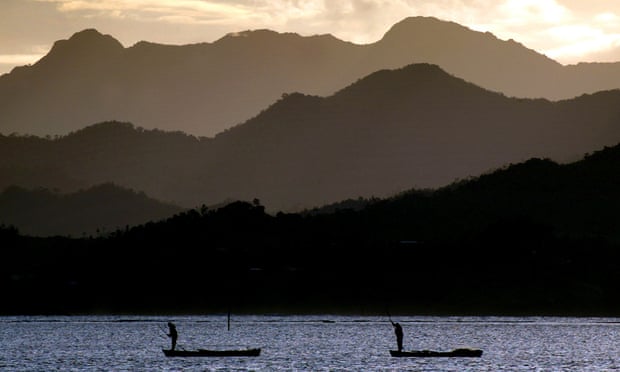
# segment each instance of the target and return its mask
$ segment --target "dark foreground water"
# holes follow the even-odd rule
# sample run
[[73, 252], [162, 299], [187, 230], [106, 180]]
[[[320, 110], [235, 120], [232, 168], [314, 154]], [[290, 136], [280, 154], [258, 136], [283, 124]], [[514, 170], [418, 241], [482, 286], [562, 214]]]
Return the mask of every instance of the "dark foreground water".
[[[241, 370], [271, 371], [276, 370], [332, 371], [391, 370], [440, 371], [607, 371], [620, 370], [620, 318], [527, 318], [463, 317], [397, 317], [405, 330], [405, 349], [450, 350], [457, 347], [473, 347], [485, 350], [482, 358], [391, 358], [387, 350], [396, 346], [392, 328], [385, 317], [341, 316], [233, 316], [230, 332], [226, 328], [226, 316], [154, 317], [144, 316], [30, 317], [0, 317], [0, 371], [95, 371], [174, 371], [185, 370], [208, 371]], [[162, 328], [169, 319], [175, 321], [179, 332], [178, 344], [182, 349], [262, 347], [261, 356], [256, 358], [166, 358], [160, 349], [170, 346]]]

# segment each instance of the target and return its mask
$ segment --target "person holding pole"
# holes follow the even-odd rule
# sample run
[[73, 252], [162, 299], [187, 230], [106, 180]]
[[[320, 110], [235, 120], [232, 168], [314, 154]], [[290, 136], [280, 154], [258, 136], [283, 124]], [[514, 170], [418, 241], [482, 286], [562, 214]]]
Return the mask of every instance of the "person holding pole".
[[398, 352], [402, 351], [403, 347], [403, 331], [401, 325], [397, 322], [393, 322], [390, 318], [390, 321], [394, 329], [394, 330], [397, 340]]
[[169, 331], [170, 332], [166, 335], [171, 338], [171, 350], [175, 350], [177, 340], [178, 336], [177, 330], [175, 324], [171, 322], [168, 322]]

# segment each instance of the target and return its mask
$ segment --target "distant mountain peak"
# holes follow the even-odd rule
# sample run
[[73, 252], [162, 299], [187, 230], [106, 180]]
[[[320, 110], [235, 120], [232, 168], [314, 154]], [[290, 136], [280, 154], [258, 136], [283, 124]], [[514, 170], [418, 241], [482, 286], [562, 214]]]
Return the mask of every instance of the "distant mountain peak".
[[[416, 16], [414, 17], [408, 17], [393, 25], [385, 34], [382, 40], [390, 40], [401, 41], [405, 38], [411, 38], [413, 37], [430, 41], [435, 41], [438, 43], [445, 43], [446, 39], [470, 37], [476, 35], [494, 40], [504, 41], [496, 37], [493, 33], [477, 31], [455, 22], [442, 20], [434, 17]], [[528, 49], [522, 44], [510, 38], [504, 42]], [[442, 44], [441, 47], [447, 47]]]
[[275, 44], [283, 41], [291, 43], [300, 43], [306, 41], [332, 42], [343, 43], [347, 43], [329, 34], [321, 34], [306, 36], [291, 32], [285, 32], [283, 33], [267, 29], [257, 29], [230, 33], [217, 41], [215, 43], [244, 41], [244, 43], [267, 44]]
[[397, 69], [385, 69], [377, 71], [361, 79], [336, 93], [335, 96], [345, 96], [362, 94], [367, 97], [382, 96], [386, 93], [394, 96], [403, 97], [413, 92], [417, 92], [426, 95], [430, 95], [434, 92], [444, 94], [453, 94], [452, 89], [458, 87], [472, 90], [473, 91], [485, 92], [486, 90], [465, 81], [448, 73], [440, 67], [434, 64], [422, 63], [417, 64], [413, 64]]
[[394, 24], [391, 28], [395, 28], [409, 26], [413, 25], [415, 26], [423, 24], [452, 24], [459, 25], [455, 23], [450, 21], [445, 21], [435, 17], [429, 16], [409, 16], [411, 17], [406, 17], [400, 21]]
[[403, 78], [411, 78], [417, 76], [430, 77], [428, 76], [456, 79], [454, 76], [449, 74], [436, 64], [424, 63], [417, 63], [394, 69], [385, 69], [379, 70], [359, 80], [359, 82], [370, 80], [389, 75], [402, 77]]
[[267, 40], [274, 39], [281, 36], [290, 36], [301, 37], [295, 33], [279, 33], [279, 32], [267, 29], [256, 29], [254, 30], [247, 30], [236, 32], [232, 32], [227, 34], [222, 38], [218, 41], [231, 40], [238, 40], [249, 39], [253, 41]]
[[115, 131], [132, 132], [136, 130], [133, 124], [128, 122], [110, 121], [101, 122], [89, 125], [83, 128], [71, 133], [71, 134], [76, 135], [81, 134], [85, 134], [107, 131]]
[[411, 35], [412, 33], [423, 32], [436, 31], [457, 30], [461, 31], [466, 30], [472, 31], [466, 27], [456, 23], [448, 21], [444, 21], [434, 17], [429, 17], [418, 16], [414, 17], [408, 17], [393, 25], [384, 35], [384, 39], [403, 35]]
[[124, 48], [120, 42], [110, 35], [101, 33], [95, 29], [86, 29], [72, 35], [67, 41], [66, 43], [74, 47], [97, 48], [114, 49], [118, 50]]
[[102, 34], [95, 29], [86, 29], [72, 35], [68, 40], [60, 40], [55, 42], [51, 50], [40, 62], [58, 59], [82, 59], [90, 57], [98, 58], [103, 55], [118, 54], [124, 50], [123, 45], [112, 36]]
[[270, 30], [266, 29], [248, 30], [250, 29], [242, 31], [236, 32], [232, 32], [225, 35], [225, 37], [234, 38], [240, 38], [249, 37], [255, 35], [267, 35], [267, 34], [271, 35], [278, 34], [277, 32]]

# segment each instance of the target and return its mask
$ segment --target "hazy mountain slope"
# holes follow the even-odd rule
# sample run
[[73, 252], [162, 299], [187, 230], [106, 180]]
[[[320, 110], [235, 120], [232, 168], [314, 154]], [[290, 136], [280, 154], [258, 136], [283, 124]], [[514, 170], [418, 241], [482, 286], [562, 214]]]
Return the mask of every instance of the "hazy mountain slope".
[[[421, 64], [394, 70], [385, 70], [374, 73], [327, 98], [297, 94], [287, 95], [254, 118], [211, 139], [198, 139], [178, 133], [139, 130], [128, 124], [108, 123], [93, 126], [55, 141], [0, 136], [0, 153], [7, 179], [17, 168], [62, 169], [49, 175], [66, 174], [88, 185], [110, 182], [144, 191], [153, 197], [191, 207], [204, 203], [208, 205], [232, 199], [251, 200], [258, 197], [269, 209], [292, 209], [316, 206], [358, 196], [387, 196], [412, 187], [422, 188], [443, 186], [457, 179], [475, 176], [510, 163], [523, 161], [532, 157], [549, 157], [559, 161], [575, 160], [585, 153], [620, 142], [620, 91], [602, 92], [560, 102], [511, 98], [482, 89], [446, 73], [436, 66]], [[37, 155], [22, 155], [20, 149], [32, 149], [39, 145], [43, 151]]]
[[560, 64], [512, 40], [502, 41], [490, 33], [479, 33], [453, 22], [443, 22], [433, 18], [416, 17], [406, 19], [394, 25], [379, 42], [369, 46], [371, 57], [376, 69], [402, 67], [403, 63], [429, 63], [438, 65], [448, 72], [484, 88], [504, 93], [510, 96], [526, 97], [569, 98], [586, 92], [578, 88], [568, 91], [560, 90], [549, 82], [561, 81], [563, 68]]
[[60, 194], [44, 189], [30, 190], [14, 187], [9, 188], [0, 193], [0, 224], [13, 225], [23, 234], [36, 236], [69, 235], [79, 237], [83, 234], [92, 235], [99, 233], [111, 232], [117, 229], [124, 229], [127, 225], [131, 226], [169, 217], [183, 210], [179, 207], [169, 204], [165, 204], [150, 198], [144, 194], [125, 189], [109, 184], [104, 184], [70, 194]]
[[595, 91], [620, 87], [620, 64], [583, 64], [565, 67], [513, 41], [502, 41], [488, 33], [476, 32], [457, 24], [424, 17], [406, 18], [392, 27], [380, 41], [366, 45], [354, 45], [327, 35], [306, 37], [263, 30], [230, 34], [212, 43], [172, 46], [141, 42], [125, 49], [112, 37], [90, 29], [77, 33], [68, 40], [58, 41], [46, 57], [33, 65], [14, 69], [11, 73], [0, 76], [0, 133], [44, 134], [64, 134], [90, 123], [111, 120], [129, 121], [141, 126], [210, 136], [247, 119], [277, 99], [283, 93], [296, 91], [314, 95], [328, 95], [360, 78], [380, 69], [395, 68], [421, 62], [437, 64], [450, 73], [488, 89], [502, 92], [510, 96], [568, 98]]
[[33, 66], [18, 68], [11, 73], [0, 77], [0, 132], [7, 134], [14, 131], [30, 134], [63, 134], [82, 127], [86, 123], [113, 120], [129, 121], [145, 127], [184, 131], [192, 134], [211, 135], [249, 118], [275, 100], [284, 92], [294, 90], [325, 93], [349, 83], [352, 78], [350, 73], [342, 73], [349, 64], [349, 54], [360, 48], [325, 35], [305, 38], [294, 34], [279, 34], [269, 31], [256, 31], [225, 37], [213, 43], [179, 46], [168, 46], [142, 42], [125, 49], [119, 44], [109, 44], [111, 37], [102, 35], [94, 30], [86, 30], [74, 35], [68, 40], [57, 42], [47, 56]]
[[[620, 141], [619, 113], [620, 91], [612, 91], [556, 103], [543, 100], [526, 100], [512, 99], [487, 91], [448, 75], [435, 66], [414, 65], [398, 70], [377, 72], [328, 98], [309, 97], [297, 94], [288, 96], [257, 117], [216, 137], [213, 143], [218, 159], [230, 159], [229, 163], [208, 167], [216, 176], [206, 186], [208, 195], [248, 198], [259, 195], [269, 207], [273, 199], [281, 207], [294, 206], [298, 200], [312, 200], [313, 205], [359, 196], [383, 196], [411, 187], [436, 187], [534, 156], [549, 157], [562, 161], [573, 160], [580, 154]], [[241, 174], [245, 182], [235, 181]]]
[[414, 63], [425, 63], [436, 64], [449, 73], [487, 89], [516, 97], [543, 98], [555, 100], [572, 98], [587, 93], [620, 88], [620, 63], [587, 63], [565, 66], [511, 39], [506, 41], [499, 39], [489, 32], [483, 33], [477, 32], [453, 22], [441, 21], [431, 17], [410, 17], [396, 24], [376, 43], [367, 46], [370, 51], [368, 57], [374, 64], [372, 71], [384, 68], [395, 68]]
[[38, 187], [57, 188], [65, 192], [71, 192], [108, 182], [146, 192], [151, 196], [164, 201], [170, 201], [178, 199], [175, 182], [176, 178], [194, 173], [198, 162], [205, 157], [204, 152], [210, 141], [204, 138], [200, 139], [178, 132], [165, 132], [157, 130], [144, 130], [127, 123], [107, 122], [94, 125], [57, 139], [43, 139], [32, 137], [22, 137], [0, 136], [0, 189], [12, 185], [17, 185], [29, 188]]

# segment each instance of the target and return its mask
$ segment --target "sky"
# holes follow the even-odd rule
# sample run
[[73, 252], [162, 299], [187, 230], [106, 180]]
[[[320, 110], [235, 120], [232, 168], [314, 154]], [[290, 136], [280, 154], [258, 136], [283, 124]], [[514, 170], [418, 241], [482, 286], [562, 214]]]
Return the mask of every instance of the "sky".
[[489, 32], [504, 40], [513, 39], [564, 64], [598, 61], [603, 62], [620, 61], [620, 0], [0, 0], [0, 74], [8, 72], [15, 66], [34, 63], [49, 51], [54, 41], [68, 38], [74, 33], [87, 28], [95, 28], [105, 34], [110, 34], [127, 47], [141, 40], [169, 44], [183, 44], [214, 41], [231, 32], [266, 28], [281, 32], [293, 32], [305, 35], [330, 33], [341, 39], [357, 43], [369, 43], [379, 40], [392, 25], [409, 16], [432, 16], [444, 20], [456, 22], [475, 30]]

